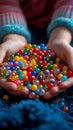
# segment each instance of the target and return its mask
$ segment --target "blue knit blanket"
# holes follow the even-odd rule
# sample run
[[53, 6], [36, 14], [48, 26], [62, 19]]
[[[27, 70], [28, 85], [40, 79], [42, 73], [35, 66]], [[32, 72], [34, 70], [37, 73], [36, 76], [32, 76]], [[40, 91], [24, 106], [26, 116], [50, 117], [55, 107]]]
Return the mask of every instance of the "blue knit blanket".
[[[0, 89], [0, 128], [3, 129], [7, 128], [8, 129], [22, 130], [54, 130], [58, 129], [59, 130], [72, 130], [73, 126], [73, 89], [71, 86], [71, 88], [67, 90], [58, 96], [57, 98], [64, 100], [66, 106], [68, 106], [69, 110], [68, 112], [64, 112], [62, 109], [62, 107], [63, 103], [59, 102], [61, 103], [56, 102], [55, 98], [54, 98], [50, 100], [45, 100], [39, 99], [33, 100], [24, 98], [20, 96], [14, 96], [7, 93], [9, 92], [7, 92], [2, 89]], [[7, 94], [9, 95], [9, 99], [5, 101], [3, 98], [3, 97], [6, 93]]]

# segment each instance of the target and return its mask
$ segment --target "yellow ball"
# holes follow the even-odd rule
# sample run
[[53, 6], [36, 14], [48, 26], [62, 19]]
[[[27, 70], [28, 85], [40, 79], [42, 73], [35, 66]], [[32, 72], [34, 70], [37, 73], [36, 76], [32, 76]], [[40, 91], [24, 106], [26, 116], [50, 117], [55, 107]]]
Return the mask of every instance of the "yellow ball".
[[23, 60], [23, 63], [26, 64], [27, 62], [27, 60]]
[[22, 61], [25, 59], [23, 57], [19, 57], [21, 62]]
[[24, 85], [19, 84], [21, 85], [18, 85], [18, 91], [22, 90], [23, 86]]
[[64, 71], [67, 71], [68, 69], [67, 65], [66, 67], [65, 65], [63, 68]]
[[57, 57], [56, 59], [56, 63], [59, 63], [60, 59], [60, 58]]
[[57, 77], [59, 80], [62, 78], [63, 74], [58, 74]]
[[22, 73], [25, 77], [27, 75], [27, 71], [22, 71]]
[[36, 64], [36, 62], [33, 58], [30, 62], [31, 66], [35, 66]]
[[32, 90], [35, 91], [37, 90], [37, 85], [35, 84], [34, 83], [31, 87]]
[[18, 75], [14, 75], [16, 76], [12, 76], [11, 79], [13, 81], [19, 80], [18, 79]]
[[20, 57], [19, 56], [15, 56], [14, 59], [14, 60], [19, 61], [20, 59]]
[[24, 47], [31, 49], [32, 47], [32, 45], [30, 44], [26, 44], [26, 46]]
[[9, 96], [8, 95], [4, 95], [3, 98], [4, 100], [8, 100], [9, 98]]
[[57, 64], [53, 64], [53, 69], [59, 68], [58, 67], [58, 65]]

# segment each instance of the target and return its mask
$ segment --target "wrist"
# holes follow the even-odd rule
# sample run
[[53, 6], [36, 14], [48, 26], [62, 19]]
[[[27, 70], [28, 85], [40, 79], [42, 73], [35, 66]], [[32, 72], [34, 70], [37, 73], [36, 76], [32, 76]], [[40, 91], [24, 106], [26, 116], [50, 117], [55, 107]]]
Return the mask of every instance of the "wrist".
[[69, 43], [70, 45], [72, 38], [72, 34], [69, 29], [68, 29], [65, 27], [59, 27], [55, 28], [52, 32], [49, 40], [49, 43], [55, 42], [54, 43], [59, 41], [59, 43]]
[[18, 34], [10, 34], [6, 35], [3, 39], [3, 43], [4, 42], [8, 40], [10, 40], [15, 41], [13, 40], [20, 42], [20, 41], [24, 43], [27, 43], [27, 39], [23, 36]]

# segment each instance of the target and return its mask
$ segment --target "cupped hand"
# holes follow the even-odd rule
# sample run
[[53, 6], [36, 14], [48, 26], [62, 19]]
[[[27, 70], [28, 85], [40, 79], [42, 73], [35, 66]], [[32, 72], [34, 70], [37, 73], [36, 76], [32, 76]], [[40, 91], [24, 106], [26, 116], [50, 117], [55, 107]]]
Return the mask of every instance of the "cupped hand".
[[[59, 27], [55, 29], [54, 29], [48, 42], [47, 46], [48, 48], [56, 53], [56, 55], [62, 59], [67, 63], [71, 70], [73, 70], [73, 49], [70, 45], [72, 39], [72, 35], [71, 33], [67, 28], [63, 27]], [[60, 82], [48, 92], [45, 93], [44, 98], [47, 99], [51, 98], [57, 95], [73, 85], [73, 77], [72, 77], [70, 78], [69, 78], [65, 81], [64, 82]]]
[[[25, 45], [26, 43], [27, 45], [27, 41], [26, 38], [20, 35], [14, 34], [10, 34], [6, 36], [5, 36], [3, 40], [3, 42], [0, 46], [0, 63], [1, 65], [5, 58], [6, 58], [12, 54], [13, 54], [24, 47]], [[8, 91], [13, 94], [20, 95], [25, 95], [29, 92], [28, 91], [26, 87], [22, 88], [22, 90], [18, 91], [17, 86], [17, 85], [11, 82], [9, 82], [5, 79], [0, 78], [0, 86], [2, 87]]]

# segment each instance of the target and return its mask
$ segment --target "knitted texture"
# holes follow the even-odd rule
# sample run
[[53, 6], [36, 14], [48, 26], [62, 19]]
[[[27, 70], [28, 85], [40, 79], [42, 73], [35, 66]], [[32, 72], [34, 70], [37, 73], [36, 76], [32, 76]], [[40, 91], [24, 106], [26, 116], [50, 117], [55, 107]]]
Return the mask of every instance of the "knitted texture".
[[0, 27], [0, 33], [1, 31], [0, 38], [0, 43], [1, 43], [4, 36], [8, 34], [18, 34], [22, 35], [26, 37], [28, 44], [30, 42], [31, 38], [30, 34], [28, 30], [28, 29], [22, 27], [24, 26], [14, 25], [16, 24], [12, 24], [10, 25], [6, 25], [2, 27]]
[[48, 27], [47, 32], [48, 37], [50, 37], [50, 35], [52, 31], [54, 28], [63, 26], [66, 27], [73, 33], [73, 20], [68, 18], [60, 17], [57, 18], [52, 20]]

